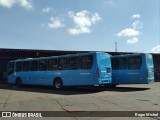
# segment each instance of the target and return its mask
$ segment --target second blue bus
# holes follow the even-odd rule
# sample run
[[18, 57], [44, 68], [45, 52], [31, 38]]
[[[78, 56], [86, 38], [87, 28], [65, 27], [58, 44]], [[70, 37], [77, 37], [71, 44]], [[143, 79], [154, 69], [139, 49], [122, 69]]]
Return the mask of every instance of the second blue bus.
[[120, 55], [114, 56], [110, 59], [112, 59], [112, 85], [127, 84], [147, 84], [151, 82], [154, 82], [154, 68], [152, 55], [150, 54], [140, 53], [142, 54], [136, 54], [124, 55]]

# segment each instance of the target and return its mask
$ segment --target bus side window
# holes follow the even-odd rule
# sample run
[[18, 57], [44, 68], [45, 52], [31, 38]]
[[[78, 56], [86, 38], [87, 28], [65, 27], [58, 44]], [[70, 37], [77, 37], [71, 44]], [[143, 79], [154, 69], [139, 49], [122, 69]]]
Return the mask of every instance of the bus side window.
[[30, 71], [37, 71], [38, 69], [38, 60], [33, 60], [32, 62], [31, 60], [30, 67]]
[[79, 59], [79, 57], [70, 57], [69, 60], [69, 68], [70, 70], [74, 70], [78, 69]]
[[23, 65], [22, 62], [16, 62], [16, 72], [19, 72], [23, 70], [23, 66], [21, 65]]
[[68, 58], [59, 58], [58, 61], [58, 70], [67, 70], [69, 66], [68, 65]]
[[125, 58], [114, 58], [113, 61], [113, 69], [116, 70], [123, 70], [127, 69], [127, 59]]
[[39, 60], [39, 69], [40, 71], [44, 71], [47, 70], [47, 59], [43, 59], [45, 60]]
[[8, 75], [15, 73], [14, 72], [15, 63], [14, 62], [10, 62], [8, 65], [8, 67], [7, 72], [8, 70]]
[[129, 57], [128, 60], [128, 69], [140, 69], [142, 64], [142, 60], [140, 56], [135, 56], [137, 57]]
[[91, 69], [93, 64], [93, 56], [89, 55], [90, 56], [82, 56], [80, 59], [80, 64], [79, 68], [82, 69]]
[[57, 60], [56, 58], [52, 58], [48, 60], [48, 70], [57, 70], [58, 65]]
[[30, 65], [30, 61], [23, 61], [23, 71], [29, 71]]

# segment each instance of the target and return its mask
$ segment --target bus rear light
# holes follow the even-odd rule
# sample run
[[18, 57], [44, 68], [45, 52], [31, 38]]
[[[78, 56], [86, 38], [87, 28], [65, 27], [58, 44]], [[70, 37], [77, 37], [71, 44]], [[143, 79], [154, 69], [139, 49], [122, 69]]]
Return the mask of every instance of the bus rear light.
[[109, 68], [107, 68], [107, 73], [111, 73], [111, 69]]
[[148, 69], [146, 67], [146, 74], [148, 78]]
[[100, 77], [100, 71], [98, 67], [97, 69], [97, 75], [99, 79]]

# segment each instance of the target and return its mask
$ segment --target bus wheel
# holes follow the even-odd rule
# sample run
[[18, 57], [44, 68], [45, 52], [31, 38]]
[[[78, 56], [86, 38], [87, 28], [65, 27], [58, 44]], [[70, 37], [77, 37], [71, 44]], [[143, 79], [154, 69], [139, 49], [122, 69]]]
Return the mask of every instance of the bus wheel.
[[105, 86], [108, 88], [114, 88], [118, 85], [114, 84], [109, 84]]
[[17, 78], [16, 81], [16, 86], [21, 87], [22, 86], [22, 82], [20, 78]]
[[110, 88], [114, 88], [118, 85], [114, 84], [110, 86], [112, 87]]
[[63, 87], [63, 83], [61, 79], [60, 78], [56, 78], [58, 79], [55, 79], [53, 85], [55, 89], [62, 89]]

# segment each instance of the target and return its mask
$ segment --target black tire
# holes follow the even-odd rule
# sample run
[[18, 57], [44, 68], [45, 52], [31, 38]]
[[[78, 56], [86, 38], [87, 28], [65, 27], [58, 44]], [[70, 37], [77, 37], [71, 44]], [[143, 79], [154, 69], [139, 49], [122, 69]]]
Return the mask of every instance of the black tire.
[[108, 88], [114, 88], [118, 85], [114, 84], [109, 84], [105, 86]]
[[16, 79], [16, 84], [15, 85], [19, 87], [23, 86], [22, 85], [22, 80], [19, 78]]
[[13, 87], [15, 85], [13, 84], [8, 84], [8, 87]]
[[114, 88], [118, 85], [114, 84], [110, 86], [112, 87], [110, 88]]
[[63, 83], [61, 79], [60, 78], [56, 78], [53, 83], [54, 88], [57, 89], [62, 89], [63, 87]]

